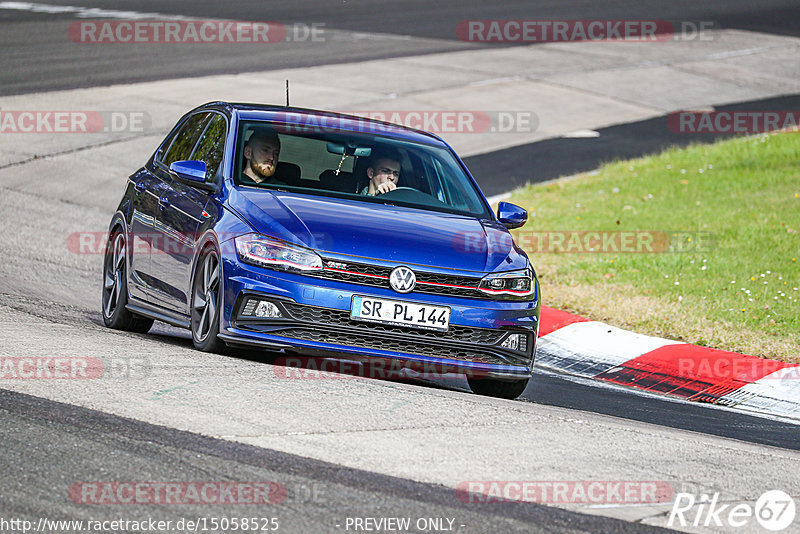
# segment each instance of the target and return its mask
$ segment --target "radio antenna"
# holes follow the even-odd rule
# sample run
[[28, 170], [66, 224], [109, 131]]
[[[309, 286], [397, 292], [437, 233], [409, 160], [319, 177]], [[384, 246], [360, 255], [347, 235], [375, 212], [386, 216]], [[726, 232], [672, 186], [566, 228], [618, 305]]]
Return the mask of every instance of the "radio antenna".
[[290, 80], [286, 79], [286, 107], [289, 107], [289, 81]]

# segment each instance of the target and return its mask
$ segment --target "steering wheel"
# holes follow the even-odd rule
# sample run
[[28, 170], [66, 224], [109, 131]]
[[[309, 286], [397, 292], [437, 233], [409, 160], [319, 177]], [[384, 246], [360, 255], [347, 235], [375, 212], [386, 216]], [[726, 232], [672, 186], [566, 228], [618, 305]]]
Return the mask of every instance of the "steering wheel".
[[385, 198], [387, 202], [399, 201], [413, 203], [411, 204], [426, 206], [441, 206], [446, 204], [429, 194], [412, 187], [402, 186], [404, 187], [398, 187], [393, 190], [378, 196], [377, 198]]
[[376, 196], [383, 196], [388, 195], [395, 192], [399, 192], [401, 193], [404, 191], [408, 191], [420, 193], [417, 189], [411, 187], [401, 186], [400, 187], [396, 187], [396, 188], [381, 194], [377, 194]]

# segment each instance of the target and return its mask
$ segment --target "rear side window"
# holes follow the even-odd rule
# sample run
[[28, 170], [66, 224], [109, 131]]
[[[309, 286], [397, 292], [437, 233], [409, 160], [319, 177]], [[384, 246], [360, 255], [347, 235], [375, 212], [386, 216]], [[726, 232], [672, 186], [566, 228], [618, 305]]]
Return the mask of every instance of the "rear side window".
[[[339, 168], [340, 172], [353, 172], [354, 158], [349, 157], [343, 159], [340, 155], [332, 154], [326, 150], [327, 141], [323, 140], [293, 136], [281, 136], [281, 142], [280, 161], [287, 161], [297, 164], [301, 169], [301, 174], [305, 179], [316, 180], [321, 173], [329, 169], [334, 170]], [[341, 161], [341, 168], [338, 167]]]
[[210, 113], [200, 113], [189, 118], [184, 124], [174, 138], [171, 145], [162, 161], [167, 167], [172, 163], [176, 161], [181, 161], [190, 159], [190, 155], [204, 129], [209, 117]]
[[185, 159], [199, 160], [205, 162], [207, 167], [206, 180], [212, 179], [216, 174], [218, 168], [223, 156], [226, 133], [226, 122], [223, 116], [216, 113], [214, 113], [208, 125], [200, 138], [196, 148], [190, 158]]

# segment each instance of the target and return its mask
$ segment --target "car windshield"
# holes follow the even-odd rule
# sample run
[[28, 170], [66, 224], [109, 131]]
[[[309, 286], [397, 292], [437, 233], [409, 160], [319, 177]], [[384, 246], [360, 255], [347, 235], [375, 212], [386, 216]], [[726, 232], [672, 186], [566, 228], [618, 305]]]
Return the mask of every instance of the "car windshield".
[[[241, 121], [238, 133], [234, 181], [237, 186], [267, 188], [316, 195], [344, 198], [366, 202], [396, 205], [487, 218], [491, 216], [477, 189], [452, 152], [445, 148], [368, 133], [316, 128], [302, 128], [261, 121]], [[372, 180], [373, 184], [390, 178], [394, 185], [394, 189], [386, 192], [370, 189], [370, 177], [377, 173], [383, 175]], [[277, 162], [272, 158], [278, 153]]]

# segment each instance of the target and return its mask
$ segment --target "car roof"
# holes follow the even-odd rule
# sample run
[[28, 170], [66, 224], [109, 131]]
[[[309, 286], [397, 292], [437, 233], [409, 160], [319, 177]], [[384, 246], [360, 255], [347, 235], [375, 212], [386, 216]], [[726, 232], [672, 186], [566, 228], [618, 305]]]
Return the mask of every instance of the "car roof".
[[337, 130], [370, 133], [436, 146], [447, 147], [446, 143], [439, 137], [431, 133], [387, 122], [351, 115], [329, 111], [267, 104], [212, 102], [199, 107], [198, 109], [213, 107], [218, 108], [223, 107], [238, 115], [240, 119], [266, 121], [307, 126], [329, 128]]

